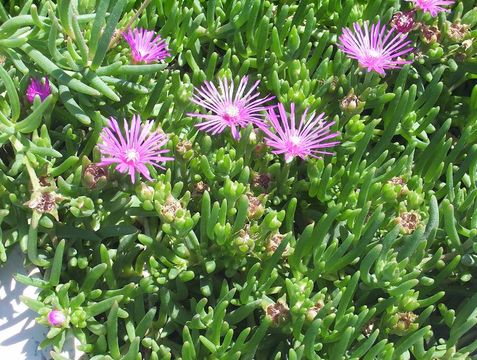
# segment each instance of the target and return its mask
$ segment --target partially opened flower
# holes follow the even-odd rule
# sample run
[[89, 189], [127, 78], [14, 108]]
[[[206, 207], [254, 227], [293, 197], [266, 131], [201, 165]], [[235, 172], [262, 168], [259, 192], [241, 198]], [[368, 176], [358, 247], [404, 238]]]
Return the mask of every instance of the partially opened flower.
[[98, 145], [102, 156], [99, 166], [104, 166], [116, 164], [116, 170], [122, 173], [128, 173], [133, 183], [135, 182], [136, 173], [142, 174], [146, 179], [151, 180], [150, 174], [146, 165], [150, 165], [164, 169], [161, 163], [174, 159], [162, 155], [170, 150], [162, 148], [168, 140], [166, 135], [157, 131], [150, 132], [154, 122], [148, 121], [142, 126], [140, 116], [134, 115], [132, 120], [131, 127], [124, 119], [124, 136], [120, 129], [117, 121], [113, 118], [110, 119], [107, 127], [103, 129], [100, 135], [103, 143]]
[[246, 92], [248, 77], [244, 76], [241, 80], [236, 90], [234, 92], [234, 82], [229, 83], [226, 77], [219, 81], [219, 89], [211, 82], [206, 81], [201, 88], [197, 88], [197, 93], [192, 96], [192, 101], [207, 111], [211, 111], [211, 114], [189, 113], [188, 115], [194, 117], [202, 118], [204, 121], [196, 125], [199, 129], [210, 133], [214, 135], [222, 132], [229, 127], [235, 140], [240, 138], [239, 129], [253, 123], [260, 121], [263, 116], [262, 112], [268, 108], [264, 104], [268, 101], [274, 98], [274, 96], [260, 97], [260, 93], [255, 91], [259, 84], [259, 80]]
[[315, 113], [308, 115], [308, 107], [303, 113], [297, 127], [295, 116], [295, 106], [292, 102], [290, 116], [288, 117], [282, 103], [278, 105], [279, 112], [278, 117], [273, 108], [268, 110], [268, 119], [271, 124], [271, 128], [265, 123], [258, 124], [265, 134], [265, 143], [272, 148], [272, 152], [276, 154], [284, 154], [287, 163], [297, 157], [304, 159], [309, 156], [316, 158], [323, 154], [333, 155], [333, 153], [322, 150], [339, 144], [339, 141], [330, 141], [340, 134], [331, 132], [330, 127], [336, 122], [327, 122], [323, 120], [325, 113], [315, 116]]
[[155, 61], [160, 61], [170, 56], [167, 44], [165, 40], [161, 39], [161, 37], [153, 31], [149, 31], [141, 28], [137, 29], [129, 29], [123, 36], [130, 46], [132, 55], [133, 61], [137, 63], [151, 63]]
[[365, 68], [369, 71], [375, 71], [381, 75], [385, 75], [385, 70], [399, 68], [411, 62], [400, 58], [413, 50], [409, 45], [411, 42], [407, 39], [407, 34], [398, 34], [394, 35], [394, 27], [388, 32], [385, 25], [381, 26], [379, 21], [371, 26], [366, 21], [362, 27], [357, 23], [353, 24], [354, 32], [348, 28], [343, 29], [343, 33], [339, 38], [339, 42], [338, 47], [352, 59], [356, 59], [361, 67]]
[[30, 83], [27, 88], [27, 90], [26, 94], [27, 98], [30, 103], [33, 103], [35, 97], [37, 94], [40, 98], [42, 102], [43, 101], [51, 94], [51, 90], [49, 82], [48, 77], [45, 77], [45, 79], [44, 83], [40, 80], [39, 79], [31, 78]]
[[451, 5], [456, 1], [454, 0], [407, 0], [405, 1], [410, 1], [414, 3], [415, 6], [425, 12], [429, 13], [433, 17], [437, 16], [439, 12], [446, 11], [444, 12], [449, 12], [450, 10], [443, 7], [444, 6]]

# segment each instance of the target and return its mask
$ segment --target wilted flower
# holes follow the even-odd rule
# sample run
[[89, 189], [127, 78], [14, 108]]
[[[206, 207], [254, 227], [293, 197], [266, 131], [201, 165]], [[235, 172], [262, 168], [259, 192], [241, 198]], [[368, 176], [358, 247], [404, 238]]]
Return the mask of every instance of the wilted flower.
[[[279, 233], [275, 233], [269, 237], [266, 247], [267, 254], [271, 256], [277, 249], [282, 242], [285, 237], [285, 235]], [[289, 245], [290, 244], [287, 244], [282, 254], [282, 256], [286, 256], [290, 255], [290, 251], [291, 249]]]
[[447, 34], [450, 39], [455, 42], [459, 42], [463, 41], [465, 37], [469, 34], [469, 26], [466, 24], [457, 23], [453, 23], [449, 26]]
[[248, 199], [248, 211], [247, 216], [252, 219], [256, 219], [261, 217], [264, 213], [265, 209], [260, 198], [253, 196], [253, 194], [249, 193], [246, 194], [246, 195]]
[[264, 190], [267, 191], [269, 187], [272, 178], [270, 174], [266, 173], [257, 173], [253, 175], [252, 180], [252, 186], [255, 187], [260, 187]]
[[226, 77], [219, 80], [219, 89], [211, 82], [206, 81], [201, 87], [196, 89], [197, 93], [193, 95], [191, 100], [196, 104], [213, 114], [189, 113], [189, 116], [205, 119], [204, 121], [196, 125], [199, 129], [215, 135], [223, 132], [226, 128], [230, 128], [233, 138], [240, 139], [239, 129], [260, 120], [261, 112], [266, 110], [265, 103], [275, 97], [273, 96], [268, 96], [264, 98], [259, 97], [261, 94], [255, 91], [259, 84], [259, 80], [246, 92], [248, 77], [244, 76], [240, 81], [238, 88], [234, 92], [234, 83], [228, 81]]
[[193, 191], [193, 195], [198, 196], [198, 195], [202, 195], [205, 191], [209, 191], [209, 189], [210, 189], [208, 185], [202, 181], [200, 181], [195, 184], [194, 183]]
[[317, 302], [314, 305], [308, 309], [306, 315], [307, 319], [311, 321], [312, 320], [317, 316], [320, 311], [324, 306], [323, 300], [322, 302], [321, 300]]
[[98, 166], [97, 164], [92, 163], [87, 165], [83, 172], [82, 183], [91, 189], [106, 184], [107, 178], [107, 170], [103, 167]]
[[52, 326], [56, 327], [60, 327], [64, 325], [66, 321], [66, 317], [62, 311], [58, 310], [52, 310], [47, 314], [48, 323]]
[[116, 164], [116, 170], [122, 173], [128, 173], [134, 184], [136, 172], [141, 173], [146, 179], [151, 180], [149, 171], [145, 165], [151, 165], [163, 169], [165, 168], [159, 164], [166, 161], [173, 160], [173, 158], [162, 156], [162, 154], [170, 151], [162, 148], [167, 142], [167, 136], [158, 132], [150, 133], [151, 129], [153, 125], [153, 121], [148, 121], [142, 126], [139, 115], [134, 115], [130, 129], [125, 119], [124, 126], [125, 138], [123, 135], [116, 120], [112, 117], [108, 123], [108, 127], [104, 128], [100, 135], [103, 142], [99, 147], [102, 157], [101, 162], [97, 165], [102, 166]]
[[399, 11], [394, 14], [391, 20], [391, 26], [401, 33], [406, 33], [410, 31], [414, 28], [415, 23], [414, 19], [415, 11], [413, 10], [414, 11], [403, 12]]
[[403, 232], [407, 234], [409, 234], [413, 232], [417, 227], [420, 222], [420, 216], [417, 212], [413, 211], [409, 211], [411, 212], [404, 212], [399, 215], [395, 220], [396, 223], [400, 225]]
[[337, 133], [332, 133], [329, 128], [336, 122], [327, 122], [323, 121], [324, 113], [317, 116], [313, 113], [308, 116], [308, 108], [304, 111], [297, 128], [295, 118], [295, 106], [292, 102], [291, 107], [290, 121], [282, 104], [278, 104], [279, 112], [278, 117], [273, 109], [269, 109], [268, 114], [268, 119], [273, 127], [274, 133], [269, 129], [269, 125], [264, 123], [257, 123], [265, 134], [265, 141], [267, 145], [273, 148], [272, 152], [275, 154], [284, 154], [287, 162], [291, 161], [295, 156], [304, 159], [308, 156], [315, 157], [319, 157], [318, 154], [327, 154], [332, 155], [333, 153], [321, 150], [338, 144], [339, 142], [334, 142], [328, 141], [340, 135]]
[[160, 211], [161, 211], [162, 216], [164, 217], [167, 222], [173, 222], [175, 218], [176, 214], [179, 209], [182, 209], [182, 206], [179, 200], [175, 199], [172, 195], [169, 194], [165, 202], [162, 206]]
[[423, 37], [424, 42], [425, 42], [429, 44], [438, 41], [440, 37], [440, 33], [439, 29], [435, 26], [432, 26], [422, 25], [421, 29], [421, 33]]
[[51, 187], [42, 187], [32, 193], [31, 199], [25, 203], [29, 208], [36, 211], [40, 213], [50, 213], [56, 218], [58, 217], [57, 208], [57, 203], [63, 200], [63, 197], [54, 192]]
[[176, 146], [176, 150], [179, 154], [183, 155], [188, 151], [192, 149], [192, 142], [188, 140], [181, 140]]
[[354, 32], [348, 28], [343, 29], [343, 33], [339, 38], [340, 44], [337, 46], [351, 58], [357, 60], [360, 66], [367, 69], [367, 71], [375, 71], [381, 75], [385, 75], [385, 70], [390, 69], [396, 69], [405, 64], [411, 63], [411, 61], [401, 59], [400, 57], [407, 54], [414, 49], [408, 45], [412, 42], [406, 39], [408, 34], [398, 34], [393, 37], [394, 28], [386, 32], [386, 25], [381, 26], [380, 20], [369, 28], [369, 23], [365, 22], [362, 28], [358, 23], [353, 23]]
[[169, 54], [166, 41], [153, 31], [149, 31], [141, 28], [132, 30], [130, 28], [123, 36], [130, 46], [132, 55], [133, 61], [137, 63], [143, 62], [144, 63], [151, 63], [155, 61], [160, 61], [171, 55]]
[[286, 304], [285, 305], [282, 301], [278, 301], [278, 302], [268, 305], [266, 309], [266, 314], [270, 317], [272, 321], [275, 326], [280, 324], [286, 321], [289, 315], [289, 309]]
[[44, 83], [40, 80], [39, 79], [31, 78], [30, 83], [28, 86], [26, 94], [27, 98], [30, 103], [33, 103], [35, 97], [37, 94], [40, 98], [42, 102], [43, 101], [51, 94], [51, 90], [49, 82], [48, 77], [45, 77], [45, 79]]
[[368, 337], [371, 335], [375, 327], [375, 319], [371, 319], [364, 327], [363, 330], [363, 334]]
[[441, 7], [444, 6], [451, 5], [456, 1], [454, 0], [405, 0], [413, 2], [416, 7], [425, 12], [429, 13], [433, 17], [437, 16], [439, 12], [446, 11], [444, 12], [448, 12], [451, 10]]
[[362, 111], [364, 104], [352, 91], [351, 93], [344, 97], [340, 102], [340, 107], [342, 111], [347, 113], [352, 114]]

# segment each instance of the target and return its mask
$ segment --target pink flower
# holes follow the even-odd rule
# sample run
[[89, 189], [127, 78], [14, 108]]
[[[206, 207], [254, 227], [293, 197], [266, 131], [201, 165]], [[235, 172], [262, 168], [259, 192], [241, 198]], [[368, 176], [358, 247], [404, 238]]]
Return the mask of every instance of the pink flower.
[[454, 0], [407, 0], [405, 1], [410, 1], [414, 3], [415, 6], [425, 12], [429, 13], [433, 17], [437, 16], [439, 12], [445, 11], [446, 12], [450, 12], [450, 10], [442, 7], [443, 6], [451, 5], [456, 1]]
[[275, 97], [271, 96], [260, 98], [260, 94], [254, 91], [258, 86], [260, 81], [256, 81], [254, 85], [245, 93], [249, 77], [245, 76], [241, 80], [235, 92], [234, 92], [234, 82], [229, 83], [226, 78], [219, 80], [219, 88], [218, 90], [212, 82], [205, 81], [201, 88], [197, 89], [197, 94], [192, 95], [192, 101], [206, 110], [210, 111], [212, 114], [189, 113], [188, 116], [202, 118], [204, 121], [196, 125], [199, 129], [210, 133], [214, 135], [223, 132], [226, 128], [230, 128], [233, 138], [240, 139], [239, 127], [246, 127], [248, 124], [258, 122], [262, 116], [261, 112], [268, 108], [263, 104]]
[[339, 144], [339, 142], [330, 140], [338, 136], [340, 133], [332, 133], [329, 128], [336, 122], [327, 122], [323, 121], [324, 113], [317, 116], [313, 113], [308, 116], [308, 108], [304, 111], [297, 128], [295, 118], [295, 106], [292, 102], [291, 107], [290, 121], [288, 118], [284, 107], [282, 103], [278, 104], [279, 114], [278, 118], [273, 108], [268, 109], [268, 118], [274, 131], [271, 131], [269, 125], [261, 122], [259, 126], [265, 134], [265, 141], [267, 145], [271, 147], [274, 154], [284, 154], [287, 162], [291, 161], [295, 156], [304, 159], [308, 156], [317, 158], [319, 154], [324, 154], [333, 155], [333, 153], [321, 150]]
[[127, 33], [122, 35], [128, 43], [131, 49], [133, 61], [137, 63], [143, 62], [146, 63], [151, 63], [155, 61], [159, 61], [164, 59], [170, 55], [168, 49], [166, 41], [161, 39], [160, 35], [156, 35], [155, 31], [149, 31], [141, 28], [132, 30], [130, 28]]
[[64, 325], [66, 321], [66, 318], [63, 312], [58, 310], [52, 310], [47, 314], [48, 323], [52, 326], [56, 327], [60, 327]]
[[394, 32], [394, 27], [384, 35], [387, 29], [385, 25], [381, 26], [379, 20], [378, 23], [372, 25], [370, 29], [367, 21], [361, 28], [358, 23], [353, 23], [354, 32], [347, 28], [343, 29], [343, 33], [339, 38], [340, 44], [337, 46], [352, 59], [356, 59], [361, 67], [365, 68], [369, 71], [375, 71], [381, 75], [385, 75], [385, 70], [399, 68], [403, 65], [412, 62], [401, 59], [400, 57], [407, 54], [414, 49], [408, 46], [411, 42], [407, 39], [407, 34], [399, 34], [392, 36]]
[[42, 102], [43, 101], [51, 94], [51, 90], [49, 82], [48, 77], [45, 77], [45, 79], [44, 83], [40, 80], [39, 79], [31, 78], [30, 83], [28, 86], [26, 94], [27, 98], [30, 103], [33, 103], [35, 97], [37, 94], [40, 98]]
[[162, 169], [165, 168], [158, 163], [173, 160], [173, 158], [160, 155], [169, 151], [161, 148], [168, 142], [166, 135], [157, 131], [151, 134], [151, 129], [153, 125], [153, 121], [147, 121], [143, 127], [141, 120], [138, 115], [134, 115], [130, 129], [125, 119], [124, 122], [124, 138], [117, 121], [113, 118], [109, 119], [108, 127], [103, 129], [100, 135], [103, 143], [98, 145], [102, 156], [101, 162], [97, 166], [106, 166], [112, 164], [116, 164], [116, 170], [122, 173], [129, 173], [132, 183], [134, 183], [136, 172], [141, 173], [146, 179], [151, 180], [148, 168], [145, 166], [149, 164]]

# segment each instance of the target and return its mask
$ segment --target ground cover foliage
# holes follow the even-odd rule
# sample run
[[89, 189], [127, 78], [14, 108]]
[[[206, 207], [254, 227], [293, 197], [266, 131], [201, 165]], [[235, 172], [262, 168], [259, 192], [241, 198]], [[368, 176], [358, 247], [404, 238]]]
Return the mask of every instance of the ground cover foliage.
[[[51, 328], [43, 344], [53, 346], [52, 357], [56, 360], [67, 335], [77, 337], [82, 351], [97, 359], [469, 359], [477, 348], [477, 201], [477, 111], [476, 2], [457, 1], [435, 16], [416, 10], [414, 28], [407, 33], [414, 50], [405, 58], [413, 62], [381, 75], [362, 68], [337, 47], [338, 37], [356, 21], [389, 25], [394, 14], [414, 9], [413, 2], [393, 0], [375, 1], [153, 0], [5, 1], [0, 4], [0, 262], [6, 262], [10, 248], [18, 244], [26, 255], [26, 264], [41, 268], [41, 280], [18, 276], [17, 280], [40, 288], [39, 298], [22, 300], [40, 315], [38, 320]], [[261, 82], [257, 90], [301, 114], [305, 110], [325, 112], [340, 143], [331, 149], [334, 155], [288, 161], [270, 151], [257, 127], [244, 127], [238, 140], [228, 131], [210, 136], [195, 126], [199, 120], [187, 114], [201, 110], [190, 100], [196, 86], [225, 77], [237, 84], [244, 75]], [[168, 135], [165, 170], [149, 166], [152, 181], [139, 176], [136, 181], [111, 167], [98, 167], [100, 135], [109, 117], [130, 121], [134, 114], [154, 121], [154, 127]], [[121, 32], [131, 27], [155, 30], [167, 42], [170, 56], [161, 62], [135, 63]], [[48, 77], [52, 95], [27, 100], [26, 91], [33, 77], [43, 82]]]

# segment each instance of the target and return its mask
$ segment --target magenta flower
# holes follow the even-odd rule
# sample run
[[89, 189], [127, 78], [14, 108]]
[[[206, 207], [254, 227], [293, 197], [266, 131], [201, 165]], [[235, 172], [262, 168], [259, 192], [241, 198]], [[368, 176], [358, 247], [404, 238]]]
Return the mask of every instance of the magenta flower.
[[340, 44], [337, 46], [352, 59], [356, 59], [361, 67], [365, 68], [369, 71], [375, 71], [381, 75], [385, 75], [385, 70], [399, 68], [403, 65], [412, 62], [399, 58], [407, 54], [414, 49], [408, 45], [412, 42], [406, 40], [408, 34], [398, 34], [393, 37], [394, 27], [385, 34], [387, 29], [385, 25], [381, 26], [379, 20], [378, 23], [372, 25], [370, 29], [367, 21], [362, 27], [357, 23], [353, 23], [354, 32], [347, 28], [343, 29], [343, 33], [339, 38]]
[[132, 30], [130, 28], [127, 33], [122, 35], [128, 43], [131, 49], [132, 57], [134, 62], [138, 63], [142, 62], [147, 64], [156, 61], [160, 61], [171, 55], [169, 54], [166, 41], [161, 39], [160, 35], [156, 35], [155, 31], [149, 31], [141, 28]]
[[450, 10], [443, 7], [442, 6], [452, 5], [455, 1], [456, 0], [407, 0], [405, 1], [410, 1], [414, 3], [415, 6], [425, 12], [429, 13], [433, 17], [437, 16], [439, 12], [445, 11], [446, 12], [450, 12]]
[[187, 114], [188, 116], [202, 118], [204, 121], [196, 125], [200, 130], [208, 132], [214, 135], [222, 132], [229, 127], [235, 140], [240, 138], [239, 127], [245, 127], [249, 124], [258, 122], [263, 115], [260, 113], [268, 108], [264, 104], [268, 101], [274, 98], [274, 96], [269, 96], [261, 98], [259, 92], [254, 92], [258, 86], [260, 81], [256, 81], [254, 85], [246, 92], [248, 77], [246, 76], [241, 79], [235, 93], [234, 91], [234, 82], [229, 83], [226, 78], [219, 80], [219, 89], [211, 82], [205, 81], [201, 88], [197, 89], [197, 94], [192, 95], [192, 102], [211, 112], [211, 114], [192, 113]]
[[52, 326], [56, 327], [60, 327], [64, 325], [66, 321], [66, 318], [63, 312], [58, 310], [52, 310], [47, 314], [48, 323]]
[[414, 17], [415, 11], [413, 9], [412, 11], [404, 12], [396, 12], [393, 16], [391, 20], [391, 26], [401, 33], [407, 33], [413, 29], [415, 25], [415, 22]]
[[37, 94], [40, 98], [42, 102], [43, 101], [51, 94], [51, 90], [49, 82], [48, 77], [45, 77], [45, 79], [44, 83], [40, 80], [39, 79], [31, 78], [30, 83], [28, 86], [26, 94], [27, 98], [30, 103], [33, 103], [35, 97]]
[[260, 127], [265, 134], [265, 141], [267, 145], [271, 147], [274, 154], [284, 154], [287, 163], [297, 157], [304, 159], [308, 156], [317, 158], [321, 154], [333, 155], [334, 154], [320, 149], [328, 148], [336, 145], [340, 142], [330, 140], [337, 137], [340, 133], [331, 133], [330, 128], [335, 122], [327, 122], [323, 121], [324, 113], [317, 116], [313, 113], [308, 116], [308, 108], [304, 111], [297, 128], [295, 118], [295, 106], [292, 102], [291, 107], [290, 121], [288, 118], [284, 107], [281, 103], [278, 105], [279, 113], [278, 117], [273, 108], [268, 109], [268, 118], [274, 130], [273, 133], [267, 123], [259, 123]]
[[134, 115], [130, 129], [125, 119], [124, 122], [125, 137], [122, 133], [116, 120], [112, 117], [108, 123], [108, 127], [103, 129], [100, 135], [103, 143], [98, 145], [102, 156], [101, 162], [97, 166], [106, 166], [112, 164], [116, 164], [116, 170], [122, 173], [128, 173], [133, 184], [135, 181], [135, 176], [137, 172], [143, 175], [146, 179], [151, 180], [148, 168], [145, 166], [149, 164], [164, 169], [159, 163], [171, 160], [174, 158], [162, 156], [162, 154], [170, 151], [162, 148], [168, 141], [167, 136], [163, 133], [157, 132], [151, 133], [151, 129], [153, 125], [153, 121], [147, 121], [143, 127], [141, 120], [138, 115]]

